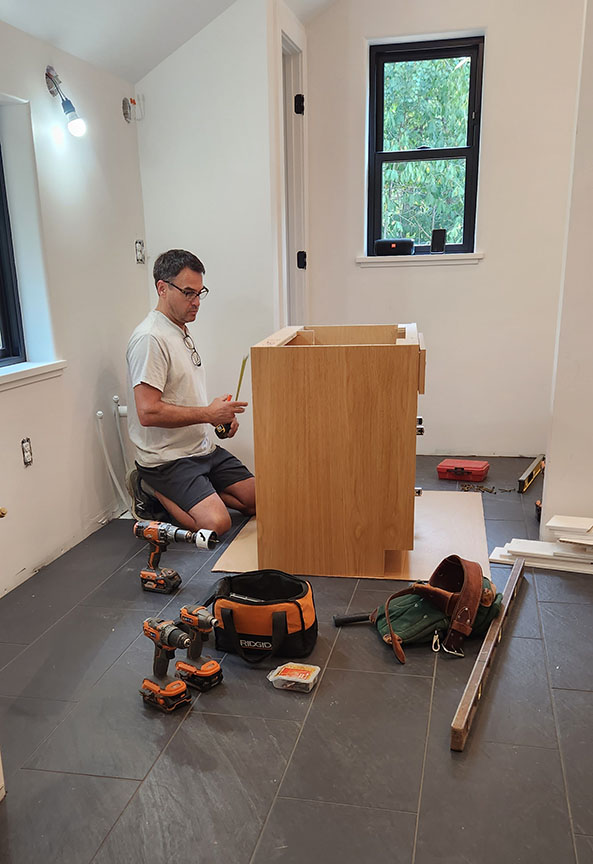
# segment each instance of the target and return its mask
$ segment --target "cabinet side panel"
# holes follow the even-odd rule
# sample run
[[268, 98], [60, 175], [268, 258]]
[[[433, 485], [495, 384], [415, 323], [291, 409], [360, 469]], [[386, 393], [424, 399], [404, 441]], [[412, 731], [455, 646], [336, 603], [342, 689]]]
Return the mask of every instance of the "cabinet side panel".
[[313, 574], [383, 575], [385, 549], [410, 549], [413, 544], [416, 391], [418, 374], [418, 346], [374, 346], [321, 346], [252, 349], [252, 365], [255, 465], [257, 496], [259, 566]]

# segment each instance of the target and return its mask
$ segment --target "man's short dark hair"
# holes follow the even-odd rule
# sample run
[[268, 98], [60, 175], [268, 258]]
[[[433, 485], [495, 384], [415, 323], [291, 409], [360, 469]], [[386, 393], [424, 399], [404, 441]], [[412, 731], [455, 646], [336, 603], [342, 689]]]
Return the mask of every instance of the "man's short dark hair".
[[187, 268], [199, 274], [205, 274], [205, 268], [202, 262], [192, 253], [185, 250], [174, 249], [165, 252], [159, 255], [155, 262], [153, 270], [153, 274], [155, 285], [160, 281], [169, 281], [174, 279], [183, 269]]

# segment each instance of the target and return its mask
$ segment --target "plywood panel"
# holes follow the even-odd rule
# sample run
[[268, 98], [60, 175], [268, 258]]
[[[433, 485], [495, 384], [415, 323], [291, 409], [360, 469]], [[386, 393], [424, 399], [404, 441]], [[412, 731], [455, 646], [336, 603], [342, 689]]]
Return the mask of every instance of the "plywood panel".
[[[387, 553], [389, 570], [371, 575], [374, 579], [383, 575], [387, 578], [414, 581], [427, 581], [439, 562], [449, 554], [457, 554], [469, 560], [479, 561], [486, 576], [490, 574], [483, 510], [481, 496], [462, 492], [426, 492], [416, 500], [415, 539], [415, 550], [401, 553]], [[252, 518], [232, 542], [213, 568], [213, 572], [225, 572], [238, 573], [258, 568], [256, 519]], [[327, 575], [344, 576], [359, 576], [346, 572], [337, 572]], [[305, 575], [313, 575], [305, 571], [298, 571]], [[280, 566], [272, 562], [271, 566]]]
[[449, 554], [456, 554], [463, 558], [478, 562], [487, 576], [490, 571], [482, 500], [481, 495], [462, 492], [432, 491], [423, 493], [416, 501], [414, 551], [408, 552], [402, 562], [396, 552], [386, 552], [385, 575], [393, 578], [428, 579], [440, 561]]
[[415, 437], [419, 351], [418, 345], [326, 345], [268, 348], [261, 343], [252, 349], [253, 402], [258, 521], [259, 566], [324, 575], [340, 572], [362, 575], [383, 572], [385, 549], [405, 549], [413, 546]]
[[397, 325], [370, 325], [348, 326], [316, 326], [311, 325], [303, 329], [315, 332], [315, 343], [319, 345], [368, 345], [383, 344], [394, 345], [398, 335], [402, 335], [401, 330]]

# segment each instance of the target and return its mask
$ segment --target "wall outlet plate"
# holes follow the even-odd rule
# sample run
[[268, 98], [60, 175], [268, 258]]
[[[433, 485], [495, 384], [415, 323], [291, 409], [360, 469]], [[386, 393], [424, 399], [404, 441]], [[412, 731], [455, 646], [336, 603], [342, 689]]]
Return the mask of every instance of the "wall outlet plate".
[[23, 460], [25, 467], [29, 467], [33, 461], [31, 442], [30, 438], [22, 438], [21, 444]]

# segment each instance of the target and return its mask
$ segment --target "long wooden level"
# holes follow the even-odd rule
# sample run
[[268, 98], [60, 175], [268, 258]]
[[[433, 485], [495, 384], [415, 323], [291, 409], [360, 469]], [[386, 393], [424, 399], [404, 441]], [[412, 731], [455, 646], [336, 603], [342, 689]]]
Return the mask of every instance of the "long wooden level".
[[503, 635], [503, 631], [510, 609], [522, 582], [525, 559], [518, 558], [513, 567], [503, 594], [501, 613], [490, 625], [462, 696], [451, 725], [451, 738], [450, 749], [457, 751], [463, 751], [475, 715], [483, 695], [484, 687], [490, 671], [494, 655]]

